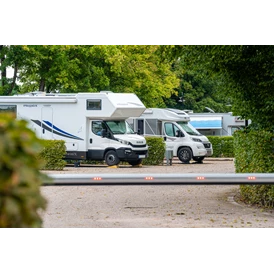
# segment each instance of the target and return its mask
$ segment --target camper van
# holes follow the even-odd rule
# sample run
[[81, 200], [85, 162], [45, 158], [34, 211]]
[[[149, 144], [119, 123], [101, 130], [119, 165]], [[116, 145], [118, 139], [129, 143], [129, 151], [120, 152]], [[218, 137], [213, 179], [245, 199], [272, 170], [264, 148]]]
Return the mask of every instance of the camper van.
[[172, 151], [173, 156], [177, 156], [181, 162], [188, 163], [192, 159], [197, 162], [202, 162], [205, 157], [213, 155], [213, 148], [207, 137], [201, 134], [189, 123], [190, 119], [189, 115], [183, 111], [175, 109], [171, 109], [149, 108], [151, 109], [146, 109], [140, 117], [131, 117], [128, 121], [138, 134], [146, 136], [156, 136], [163, 137], [165, 141], [167, 151]]
[[29, 126], [36, 134], [39, 138], [51, 140], [65, 140], [66, 152], [65, 159], [84, 160], [104, 160], [108, 166], [118, 165], [120, 161], [125, 161], [132, 165], [137, 165], [141, 163], [142, 159], [146, 158], [148, 149], [145, 138], [135, 133], [126, 121], [127, 118], [133, 115], [140, 116], [146, 108], [135, 94], [123, 93], [115, 93], [108, 91], [103, 92], [93, 93], [64, 94], [58, 93], [51, 94], [40, 92], [34, 92], [22, 95], [0, 97], [0, 111], [13, 111], [18, 119], [24, 119], [29, 122]]

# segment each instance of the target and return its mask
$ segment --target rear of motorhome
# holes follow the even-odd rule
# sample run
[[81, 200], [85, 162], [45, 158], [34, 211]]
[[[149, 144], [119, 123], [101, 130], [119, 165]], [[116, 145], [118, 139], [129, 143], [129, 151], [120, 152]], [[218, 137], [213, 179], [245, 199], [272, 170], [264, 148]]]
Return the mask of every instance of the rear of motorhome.
[[[193, 113], [188, 113], [190, 117], [190, 122], [201, 134], [209, 136], [232, 136], [235, 131], [242, 129], [246, 126], [246, 121], [238, 116], [233, 116], [232, 112], [226, 113], [195, 113], [191, 112]], [[248, 124], [252, 123], [249, 119]]]
[[177, 156], [182, 163], [188, 163], [192, 159], [198, 162], [202, 162], [205, 157], [213, 155], [213, 148], [207, 137], [201, 134], [189, 123], [190, 119], [189, 115], [183, 111], [175, 109], [171, 109], [149, 108], [151, 109], [146, 109], [140, 117], [132, 117], [128, 120], [131, 125], [138, 134], [146, 136], [156, 136], [164, 138], [166, 145], [166, 150], [172, 151], [173, 156]]
[[135, 94], [122, 93], [107, 92], [68, 94], [48, 94], [41, 92], [34, 92], [23, 95], [11, 96], [0, 96], [0, 111], [13, 111], [18, 119], [24, 119], [29, 122], [29, 126], [36, 134], [39, 138], [51, 140], [65, 140], [66, 152], [65, 159], [82, 160], [105, 160], [108, 166], [118, 165], [120, 161], [125, 161], [132, 165], [139, 165], [146, 156], [148, 148], [144, 137], [136, 134], [125, 120], [133, 114], [137, 116], [141, 115], [146, 108]]

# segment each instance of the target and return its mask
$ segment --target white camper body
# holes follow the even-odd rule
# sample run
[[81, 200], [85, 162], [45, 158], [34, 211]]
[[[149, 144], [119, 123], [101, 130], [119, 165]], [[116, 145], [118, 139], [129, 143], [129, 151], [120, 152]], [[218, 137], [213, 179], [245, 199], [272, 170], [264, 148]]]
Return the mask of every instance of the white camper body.
[[[213, 136], [232, 136], [236, 130], [243, 129], [246, 125], [246, 121], [238, 116], [234, 116], [231, 112], [227, 113], [189, 113], [190, 118], [190, 122], [199, 132], [208, 136], [212, 135]], [[248, 124], [252, 123], [249, 119]]]
[[94, 93], [62, 94], [49, 94], [39, 92], [35, 92], [24, 95], [10, 96], [0, 96], [0, 111], [6, 111], [8, 109], [16, 113], [17, 118], [28, 120], [30, 128], [35, 132], [37, 136], [43, 139], [56, 140], [65, 140], [66, 150], [65, 159], [88, 160], [105, 160], [108, 165], [116, 165], [121, 161], [126, 161], [133, 165], [140, 164], [143, 158], [147, 156], [148, 149], [145, 138], [134, 133], [126, 121], [127, 118], [133, 115], [140, 116], [145, 109], [144, 105], [135, 94], [106, 92]]
[[169, 109], [152, 108], [146, 109], [140, 117], [131, 118], [127, 121], [132, 124], [135, 131], [142, 135], [149, 136], [160, 136], [164, 138], [166, 143], [166, 150], [172, 150], [173, 156], [177, 156], [182, 162], [187, 163], [192, 159], [198, 162], [203, 162], [204, 157], [213, 155], [212, 146], [207, 137], [201, 134], [189, 123], [190, 119], [189, 115], [183, 111], [174, 109]]

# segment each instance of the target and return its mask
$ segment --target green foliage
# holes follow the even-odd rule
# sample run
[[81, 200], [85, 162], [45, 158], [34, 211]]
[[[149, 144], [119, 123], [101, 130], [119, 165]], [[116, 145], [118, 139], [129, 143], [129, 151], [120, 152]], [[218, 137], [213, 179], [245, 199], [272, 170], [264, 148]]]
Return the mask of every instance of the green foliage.
[[262, 131], [236, 131], [234, 134], [234, 146], [235, 158], [236, 172], [241, 173], [274, 173], [274, 152], [273, 154], [274, 146], [274, 135], [272, 132]]
[[0, 196], [0, 227], [41, 227], [42, 221], [37, 211], [46, 208], [46, 200], [41, 196], [40, 189], [40, 185], [46, 177], [39, 170], [42, 164], [38, 158], [38, 154], [42, 148], [41, 142], [30, 129], [26, 128], [27, 122], [23, 120], [17, 121], [13, 115], [9, 114], [0, 114]]
[[171, 69], [172, 60], [163, 57], [160, 53], [160, 46], [154, 45], [144, 46], [146, 45], [130, 46], [122, 45], [118, 46], [114, 45], [75, 46], [53, 45], [31, 45], [29, 46], [11, 46], [0, 49], [0, 54], [5, 52], [5, 66], [17, 67], [20, 72], [20, 92], [24, 93], [36, 90], [45, 91], [51, 91], [58, 90], [61, 92], [96, 92], [102, 90], [111, 90], [117, 92], [125, 92], [136, 93], [147, 107], [165, 106], [162, 98], [167, 98], [176, 93], [175, 89], [178, 85], [179, 81]]
[[163, 160], [165, 155], [165, 143], [163, 139], [164, 138], [156, 137], [146, 137], [145, 136], [148, 147], [148, 157], [142, 161], [143, 165], [159, 165], [163, 164]]
[[[187, 58], [196, 48], [191, 46], [153, 45], [90, 45], [86, 46], [66, 45], [35, 45], [23, 46], [18, 45], [14, 46], [4, 46], [0, 51], [0, 57], [4, 56], [0, 70], [4, 73], [5, 67], [12, 67], [19, 73], [15, 73], [13, 79], [3, 78], [0, 94], [11, 94], [17, 91], [24, 93], [36, 90], [44, 91], [77, 92], [96, 92], [102, 90], [112, 90], [116, 92], [134, 92], [147, 107], [169, 107], [191, 109], [197, 112], [203, 112], [205, 106], [212, 108], [217, 112], [227, 111], [226, 104], [231, 104], [231, 99], [221, 94], [228, 90], [228, 86], [223, 84], [225, 78], [216, 74], [209, 74], [199, 56], [187, 63]], [[177, 101], [183, 92], [185, 101], [183, 105]], [[16, 85], [15, 79], [20, 79], [20, 86]]]
[[245, 45], [243, 46], [191, 46], [189, 59], [198, 61], [204, 64], [206, 69], [219, 73], [225, 77], [229, 85], [228, 95], [232, 97], [233, 101], [232, 110], [234, 115], [238, 115], [247, 120], [251, 120], [259, 128], [271, 131], [273, 129], [274, 111], [273, 113], [274, 105], [273, 95], [274, 83], [273, 79], [274, 69], [274, 63], [269, 61], [273, 59], [274, 55], [274, 46], [251, 46]]
[[[274, 135], [272, 132], [264, 131], [238, 131], [234, 133], [235, 161], [236, 172], [241, 173], [274, 173]], [[274, 185], [242, 185], [240, 188], [243, 199], [247, 202], [252, 204], [256, 204], [264, 206], [274, 207]]]
[[42, 169], [51, 170], [63, 170], [64, 166], [66, 165], [66, 161], [62, 160], [66, 152], [65, 142], [62, 140], [43, 140], [44, 145], [44, 149], [40, 152], [39, 157], [43, 159], [45, 163]]
[[[273, 127], [274, 110], [274, 102], [272, 94], [274, 87], [273, 75], [274, 65], [271, 61], [274, 56], [274, 46], [215, 46], [129, 45], [90, 45], [86, 46], [64, 45], [38, 45], [23, 46], [17, 45], [15, 46], [0, 46], [0, 69], [2, 76], [0, 83], [0, 94], [12, 94], [18, 91], [22, 93], [38, 90], [47, 92], [57, 90], [61, 92], [96, 92], [102, 90], [112, 90], [116, 92], [135, 92], [147, 107], [171, 107], [181, 109], [191, 109], [197, 112], [205, 112], [205, 106], [217, 112], [224, 112], [231, 111], [227, 105], [232, 105], [233, 113], [247, 120], [251, 119], [253, 123], [262, 128], [269, 130]], [[6, 78], [6, 67], [12, 67], [15, 71], [13, 79]], [[178, 103], [183, 92], [184, 103]], [[16, 79], [20, 81], [20, 85], [16, 85]]]
[[213, 147], [213, 153], [212, 157], [234, 157], [234, 153], [233, 138], [232, 136], [207, 136]]
[[[178, 94], [173, 95], [172, 94], [170, 98], [164, 99], [168, 107], [180, 109], [189, 109], [195, 112], [207, 112], [206, 107], [212, 108], [215, 112], [227, 112], [232, 109], [227, 105], [231, 105], [232, 101], [230, 97], [226, 93], [227, 89], [227, 85], [224, 84], [224, 77], [215, 73], [211, 75], [205, 70], [203, 64], [197, 64], [196, 62], [186, 63], [184, 56], [188, 54], [186, 52], [175, 62], [173, 68], [174, 72], [180, 80], [180, 84], [176, 89], [178, 92]], [[222, 96], [225, 92], [226, 96]]]
[[240, 188], [241, 197], [243, 201], [250, 204], [257, 205], [265, 207], [274, 207], [274, 186], [272, 185], [267, 184], [265, 185], [241, 185]]

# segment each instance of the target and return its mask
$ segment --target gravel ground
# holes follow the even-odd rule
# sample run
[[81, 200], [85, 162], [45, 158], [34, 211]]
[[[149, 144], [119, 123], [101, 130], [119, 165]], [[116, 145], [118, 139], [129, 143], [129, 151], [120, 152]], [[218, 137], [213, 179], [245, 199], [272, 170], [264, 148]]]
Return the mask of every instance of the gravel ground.
[[[239, 186], [222, 185], [206, 186], [201, 185], [163, 186], [100, 186], [48, 186], [42, 187], [42, 192], [48, 201], [47, 210], [42, 214], [44, 227], [78, 227], [101, 228], [106, 227], [110, 228], [121, 227], [175, 227], [221, 227], [274, 227], [274, 213], [270, 210], [263, 210], [236, 202], [235, 198], [239, 191]], [[47, 171], [46, 173], [152, 173], [235, 173], [233, 161], [227, 159], [221, 161], [207, 160], [202, 164], [180, 164], [175, 161], [172, 166], [145, 166], [139, 167], [121, 166], [117, 168], [112, 168], [105, 166], [95, 166], [67, 167], [62, 171]]]

